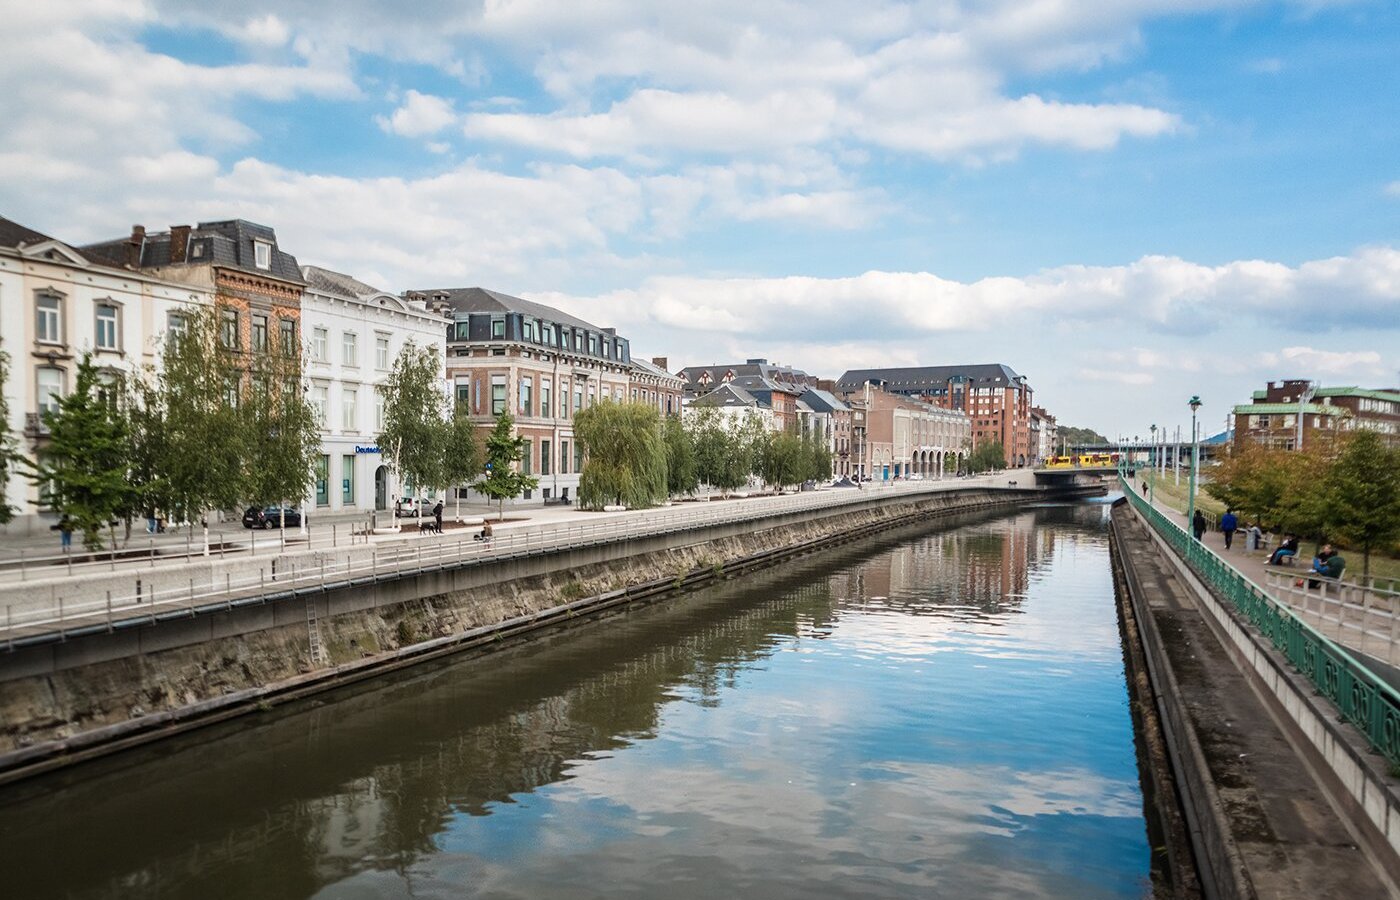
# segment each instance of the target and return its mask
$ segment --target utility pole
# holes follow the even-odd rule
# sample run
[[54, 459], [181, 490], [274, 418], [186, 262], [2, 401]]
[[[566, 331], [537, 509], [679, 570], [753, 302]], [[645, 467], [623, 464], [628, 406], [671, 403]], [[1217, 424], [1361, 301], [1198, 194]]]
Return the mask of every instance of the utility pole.
[[1180, 428], [1178, 425], [1175, 431], [1175, 437], [1173, 455], [1174, 484], [1179, 487], [1180, 481], [1180, 451], [1181, 447]]

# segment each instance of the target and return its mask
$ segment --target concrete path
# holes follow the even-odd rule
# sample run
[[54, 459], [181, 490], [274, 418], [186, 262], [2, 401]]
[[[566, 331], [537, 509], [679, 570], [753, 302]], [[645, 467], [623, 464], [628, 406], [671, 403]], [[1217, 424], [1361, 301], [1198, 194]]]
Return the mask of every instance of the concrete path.
[[1207, 782], [1198, 786], [1210, 799], [1195, 815], [1215, 819], [1228, 835], [1227, 849], [1208, 863], [1216, 868], [1212, 881], [1234, 881], [1240, 895], [1264, 898], [1375, 898], [1397, 895], [1381, 864], [1359, 847], [1356, 838], [1270, 712], [1217, 639], [1191, 593], [1135, 516], [1123, 515], [1121, 519], [1125, 567], [1130, 567], [1147, 603], [1174, 679], [1177, 698], [1183, 705], [1207, 770]]

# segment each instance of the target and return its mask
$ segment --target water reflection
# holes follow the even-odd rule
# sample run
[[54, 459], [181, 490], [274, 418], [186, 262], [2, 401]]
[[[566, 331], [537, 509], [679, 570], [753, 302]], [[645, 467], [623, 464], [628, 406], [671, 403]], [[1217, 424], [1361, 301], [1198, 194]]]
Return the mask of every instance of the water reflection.
[[1141, 893], [1147, 860], [1100, 508], [1064, 507], [891, 534], [692, 595], [684, 600], [483, 659], [446, 664], [300, 709], [278, 712], [40, 784], [4, 801], [0, 831], [20, 864], [17, 897], [142, 897], [657, 896], [715, 896], [1134, 895]]

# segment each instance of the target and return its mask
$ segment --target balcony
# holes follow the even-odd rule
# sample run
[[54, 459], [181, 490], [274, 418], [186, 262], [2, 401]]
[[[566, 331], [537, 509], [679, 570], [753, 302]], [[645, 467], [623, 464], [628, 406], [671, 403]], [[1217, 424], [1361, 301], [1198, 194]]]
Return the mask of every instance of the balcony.
[[24, 435], [29, 438], [38, 438], [48, 436], [50, 432], [40, 413], [26, 413], [25, 418]]

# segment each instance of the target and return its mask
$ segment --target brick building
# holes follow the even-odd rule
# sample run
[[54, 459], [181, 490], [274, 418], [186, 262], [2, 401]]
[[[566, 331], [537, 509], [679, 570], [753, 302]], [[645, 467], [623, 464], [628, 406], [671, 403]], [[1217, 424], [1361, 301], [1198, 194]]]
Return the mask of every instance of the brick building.
[[969, 417], [960, 411], [945, 409], [918, 398], [890, 393], [873, 380], [851, 390], [843, 390], [840, 397], [852, 410], [853, 446], [852, 476], [864, 479], [888, 480], [913, 476], [938, 478], [959, 471], [966, 456], [972, 426]]
[[[539, 492], [525, 492], [523, 500], [575, 497], [584, 457], [573, 436], [572, 423], [577, 413], [604, 398], [624, 403], [629, 397], [633, 365], [628, 341], [610, 328], [602, 328], [548, 306], [479, 287], [412, 291], [404, 296], [444, 310], [452, 320], [447, 341], [446, 375], [457, 399], [486, 433], [501, 412], [508, 410], [515, 420], [515, 432], [526, 440], [522, 471], [540, 478]], [[486, 502], [465, 487], [463, 498]]]
[[989, 440], [999, 440], [1004, 447], [1007, 466], [1016, 467], [1033, 464], [1038, 448], [1032, 445], [1031, 421], [1032, 391], [1026, 379], [1004, 364], [890, 368], [851, 370], [841, 376], [837, 384], [842, 393], [858, 390], [867, 382], [875, 382], [888, 393], [922, 400], [942, 408], [965, 413], [970, 421], [972, 447]]
[[1232, 411], [1235, 423], [1235, 441], [1237, 446], [1252, 443], [1278, 449], [1295, 450], [1301, 433], [1304, 448], [1308, 445], [1308, 435], [1317, 432], [1336, 432], [1357, 429], [1366, 429], [1378, 432], [1391, 444], [1400, 443], [1400, 390], [1374, 390], [1355, 387], [1315, 387], [1307, 380], [1292, 379], [1269, 383], [1265, 389], [1253, 392], [1251, 404], [1236, 405]]
[[655, 406], [661, 415], [679, 415], [681, 411], [684, 383], [682, 378], [667, 371], [667, 358], [657, 357], [648, 362], [640, 359], [631, 360], [629, 400]]

